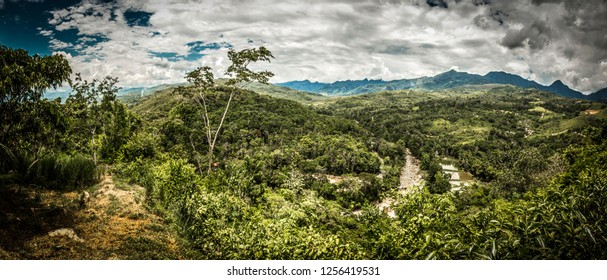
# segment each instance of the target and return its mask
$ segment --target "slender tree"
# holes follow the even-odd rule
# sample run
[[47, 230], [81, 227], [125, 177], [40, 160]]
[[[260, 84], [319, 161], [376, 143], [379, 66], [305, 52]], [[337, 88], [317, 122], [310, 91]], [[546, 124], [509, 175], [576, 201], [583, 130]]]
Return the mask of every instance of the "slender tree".
[[[93, 80], [92, 83], [82, 79], [78, 72], [74, 81], [69, 82], [74, 92], [66, 99], [66, 103], [74, 120], [73, 130], [75, 135], [82, 136], [76, 141], [89, 142], [89, 148], [94, 161], [97, 165], [97, 155], [98, 143], [96, 143], [97, 136], [106, 131], [106, 126], [111, 123], [113, 106], [119, 88], [115, 86], [119, 79], [108, 76], [102, 81]], [[90, 143], [86, 138], [90, 139]]]
[[[219, 124], [215, 125], [211, 123], [207, 101], [207, 95], [214, 90], [217, 85], [211, 67], [207, 66], [200, 67], [188, 73], [185, 78], [189, 82], [194, 86], [193, 93], [184, 87], [180, 87], [176, 90], [182, 94], [189, 97], [193, 96], [196, 101], [203, 110], [203, 116], [205, 128], [205, 132], [208, 145], [208, 168], [207, 173], [211, 172], [213, 161], [213, 153], [218, 138], [233, 99], [237, 92], [253, 82], [258, 82], [267, 84], [273, 73], [269, 71], [254, 71], [248, 68], [251, 63], [262, 61], [270, 62], [270, 58], [274, 58], [270, 51], [264, 47], [259, 48], [245, 49], [237, 52], [233, 49], [228, 50], [228, 57], [232, 63], [226, 71], [226, 76], [229, 77], [225, 85], [229, 87], [229, 97], [220, 119]], [[191, 136], [190, 137], [192, 148], [196, 150]]]

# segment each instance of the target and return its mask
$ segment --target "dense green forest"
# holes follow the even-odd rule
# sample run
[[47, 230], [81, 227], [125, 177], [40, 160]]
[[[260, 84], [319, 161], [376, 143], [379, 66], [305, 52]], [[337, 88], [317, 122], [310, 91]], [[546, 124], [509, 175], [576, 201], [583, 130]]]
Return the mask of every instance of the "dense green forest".
[[[231, 79], [216, 80], [207, 67], [188, 73], [189, 85], [162, 89], [144, 98], [129, 97], [125, 103], [116, 97], [118, 79], [110, 77], [100, 81], [86, 81], [78, 75], [70, 81], [71, 68], [60, 56], [30, 56], [26, 51], [0, 47], [1, 141], [0, 186], [3, 190], [32, 187], [64, 192], [86, 190], [110, 174], [123, 183], [144, 186], [147, 209], [163, 217], [165, 225], [177, 234], [186, 255], [136, 255], [140, 258], [259, 259], [602, 259], [606, 257], [607, 107], [604, 103], [562, 98], [546, 92], [503, 85], [470, 86], [440, 91], [412, 90], [373, 93], [352, 97], [326, 97], [265, 84], [272, 73], [249, 71], [248, 63], [269, 61], [272, 56], [266, 49], [230, 51]], [[406, 193], [399, 189], [401, 172], [409, 153], [419, 160], [424, 181]], [[441, 165], [446, 158], [473, 176], [469, 184], [454, 191]], [[47, 100], [41, 97], [46, 89], [58, 86], [68, 81], [73, 91], [66, 100]], [[0, 256], [8, 259], [17, 248], [0, 240]], [[377, 206], [388, 198], [395, 216]], [[1, 214], [0, 224], [12, 223], [10, 215]], [[6, 230], [0, 230], [1, 240], [12, 235]], [[151, 251], [159, 244], [139, 244]], [[10, 203], [3, 197], [3, 212]]]

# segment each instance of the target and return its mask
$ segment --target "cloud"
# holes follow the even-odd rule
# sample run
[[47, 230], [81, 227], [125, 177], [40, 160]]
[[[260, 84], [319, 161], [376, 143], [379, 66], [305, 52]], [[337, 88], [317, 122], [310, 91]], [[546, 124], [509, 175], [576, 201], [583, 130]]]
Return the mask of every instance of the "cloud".
[[122, 86], [151, 85], [162, 83], [183, 82], [185, 72], [202, 65], [213, 66], [220, 77], [227, 66], [227, 47], [239, 49], [264, 45], [276, 56], [271, 64], [254, 66], [274, 71], [273, 82], [304, 79], [327, 82], [348, 79], [398, 79], [434, 75], [457, 66], [459, 70], [482, 74], [495, 70], [508, 71], [549, 84], [558, 78], [580, 90], [588, 92], [607, 86], [604, 73], [596, 70], [599, 64], [607, 60], [607, 47], [605, 5], [602, 1], [493, 1], [489, 0], [403, 1], [392, 0], [320, 1], [281, 1], [257, 0], [249, 1], [123, 0], [110, 3], [86, 0], [77, 5], [52, 12], [48, 22], [54, 26], [53, 35], [40, 30], [57, 41], [63, 32], [76, 31], [77, 39], [62, 44], [53, 40], [51, 47], [71, 54], [70, 61], [76, 71], [99, 79], [106, 75], [119, 76]]
[[429, 6], [433, 7], [448, 8], [448, 3], [446, 1], [442, 0], [426, 0], [426, 2]]
[[547, 26], [545, 22], [539, 21], [535, 21], [532, 25], [526, 26], [519, 30], [510, 30], [502, 40], [501, 44], [511, 49], [524, 47], [525, 45], [534, 50], [539, 50], [543, 48], [549, 43], [549, 38], [553, 31]]

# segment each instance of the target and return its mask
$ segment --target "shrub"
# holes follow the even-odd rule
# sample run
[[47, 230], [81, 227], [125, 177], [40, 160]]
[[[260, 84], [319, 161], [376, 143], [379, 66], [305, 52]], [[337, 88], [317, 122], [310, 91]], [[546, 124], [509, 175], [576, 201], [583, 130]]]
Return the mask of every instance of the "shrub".
[[71, 155], [57, 154], [45, 157], [34, 164], [29, 173], [31, 177], [31, 181], [37, 184], [54, 189], [67, 190], [83, 187], [94, 183], [99, 180], [101, 173], [101, 169], [96, 166], [93, 160], [81, 155]]
[[157, 144], [160, 140], [152, 135], [144, 132], [140, 132], [131, 137], [121, 149], [121, 160], [126, 161], [132, 161], [136, 160], [140, 158], [153, 158], [157, 153]]
[[197, 177], [195, 173], [195, 167], [183, 159], [173, 160], [175, 159], [171, 159], [166, 162], [153, 168], [153, 181], [151, 191], [151, 198], [166, 209], [170, 208], [172, 204], [185, 199], [187, 197], [196, 189], [196, 181]]
[[143, 160], [141, 157], [139, 157], [133, 161], [129, 162], [123, 162], [117, 163], [114, 167], [112, 171], [117, 175], [128, 180], [130, 184], [136, 183], [141, 185], [147, 187], [149, 191], [152, 186], [153, 182], [153, 178], [151, 169], [152, 165], [150, 161]]

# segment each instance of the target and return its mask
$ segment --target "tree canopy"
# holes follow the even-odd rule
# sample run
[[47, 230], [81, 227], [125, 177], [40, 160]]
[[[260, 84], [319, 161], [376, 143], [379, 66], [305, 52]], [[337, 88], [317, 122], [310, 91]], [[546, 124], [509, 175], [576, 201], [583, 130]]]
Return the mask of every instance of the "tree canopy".
[[[30, 56], [28, 52], [22, 49], [15, 50], [0, 44], [0, 143], [11, 145], [19, 142], [16, 138], [18, 131], [26, 130], [30, 132], [33, 128], [27, 126], [28, 115], [35, 111], [43, 112], [53, 115], [55, 110], [48, 106], [38, 107], [41, 98], [45, 90], [57, 87], [68, 81], [72, 71], [67, 60], [61, 55], [42, 56], [36, 55]], [[58, 119], [50, 117], [54, 122]]]

